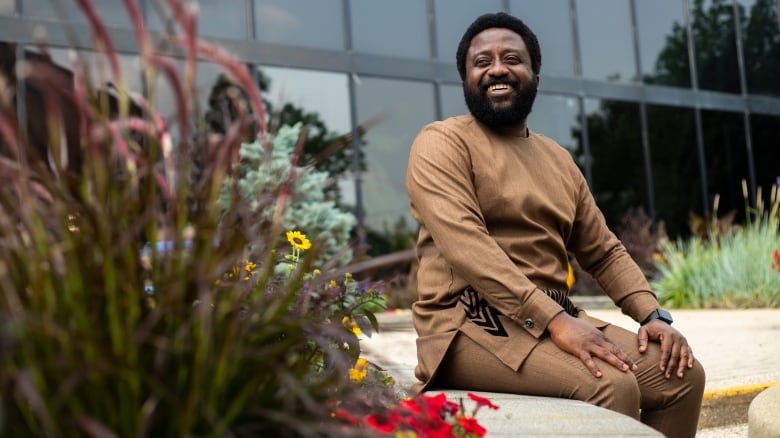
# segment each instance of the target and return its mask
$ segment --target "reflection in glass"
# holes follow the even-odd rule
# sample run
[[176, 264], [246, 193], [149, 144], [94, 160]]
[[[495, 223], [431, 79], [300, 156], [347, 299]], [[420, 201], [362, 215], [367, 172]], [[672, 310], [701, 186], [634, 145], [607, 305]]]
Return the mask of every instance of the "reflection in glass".
[[[272, 120], [290, 124], [299, 121], [307, 122], [307, 134], [303, 157], [315, 155], [315, 151], [320, 151], [336, 137], [350, 132], [350, 113], [348, 87], [348, 79], [346, 74], [264, 66], [259, 68], [268, 85], [267, 90], [263, 90], [264, 97], [268, 102]], [[317, 168], [337, 177], [339, 181], [329, 181], [327, 189], [329, 195], [345, 204], [355, 205], [356, 200], [354, 179], [350, 177], [353, 163], [352, 145], [348, 143], [341, 149], [320, 162]]]
[[458, 85], [442, 85], [440, 88], [441, 108], [442, 112], [442, 119], [468, 113], [469, 111], [466, 105], [462, 86]]
[[528, 125], [531, 130], [542, 134], [551, 138], [570, 151], [576, 150], [577, 140], [574, 135], [574, 129], [578, 125], [579, 115], [579, 107], [577, 98], [570, 96], [543, 94], [539, 93], [537, 96], [531, 113], [529, 117]]
[[[640, 133], [639, 107], [636, 103], [617, 101], [587, 99], [585, 103], [587, 115], [588, 131], [592, 161], [592, 176], [591, 187], [596, 201], [611, 228], [617, 228], [624, 215], [632, 209], [641, 208], [648, 213], [646, 175]], [[581, 129], [576, 129], [575, 134], [578, 140], [574, 155], [581, 163], [584, 154]]]
[[[86, 17], [79, 6], [74, 1], [62, 1], [58, 2], [59, 8], [52, 7], [52, 0], [24, 0], [21, 4], [21, 12], [23, 16], [51, 20], [60, 20], [72, 23], [87, 23]], [[109, 26], [126, 27], [131, 27], [129, 18], [125, 8], [121, 1], [103, 1], [94, 3], [95, 8], [105, 24]], [[60, 8], [65, 16], [60, 16], [58, 12]], [[8, 1], [8, 3], [13, 3], [13, 1]]]
[[694, 110], [688, 108], [648, 105], [647, 110], [649, 138], [651, 152], [655, 201], [658, 222], [663, 221], [670, 237], [683, 236], [690, 234], [688, 223], [690, 211], [694, 211], [700, 214], [705, 204], [702, 198], [702, 187], [697, 147]]
[[423, 59], [431, 57], [427, 15], [427, 2], [416, 0], [362, 0], [350, 2], [352, 33], [352, 44], [355, 51], [367, 53]]
[[335, 73], [307, 70], [262, 66], [261, 70], [270, 80], [270, 88], [264, 92], [264, 97], [270, 101], [277, 108], [286, 103], [290, 103], [311, 112], [317, 113], [330, 130], [342, 134], [350, 131], [350, 116], [347, 75], [340, 73]]
[[0, 0], [0, 14], [5, 15], [13, 15], [15, 11], [15, 1], [13, 0]]
[[749, 182], [743, 113], [716, 111], [702, 111], [702, 121], [704, 138], [707, 179], [709, 185], [708, 192], [712, 203], [715, 195], [719, 195], [719, 204], [716, 212], [720, 218], [734, 211], [737, 222], [742, 222], [744, 218], [744, 207], [746, 202], [742, 188], [742, 181]]
[[687, 37], [683, 5], [682, 0], [636, 0], [636, 13], [641, 67], [644, 82], [654, 84], [684, 87], [690, 87], [690, 70], [687, 43]]
[[344, 50], [344, 41], [342, 4], [341, 0], [254, 0], [255, 26], [256, 39], [265, 42], [306, 47], [339, 50]]
[[747, 82], [749, 92], [776, 96], [780, 96], [780, 82], [777, 78], [780, 67], [780, 22], [778, 18], [779, 8], [774, 0], [738, 0], [742, 26], [741, 30]]
[[728, 0], [699, 0], [691, 2], [691, 11], [690, 11], [695, 48], [695, 55], [699, 88], [734, 93], [740, 93], [740, 79], [738, 71], [738, 65], [732, 3]]
[[774, 184], [780, 185], [779, 177], [780, 179], [780, 147], [778, 147], [778, 139], [780, 139], [780, 117], [776, 116], [762, 115], [751, 115], [751, 132], [757, 184], [762, 190], [762, 197], [764, 201], [764, 205], [770, 205], [769, 198], [771, 188]]
[[416, 225], [409, 213], [409, 201], [405, 186], [406, 167], [408, 162], [409, 148], [415, 136], [423, 126], [435, 119], [433, 85], [428, 83], [413, 82], [361, 77], [356, 93], [358, 119], [362, 122], [377, 116], [383, 117], [377, 125], [368, 130], [364, 138], [366, 142], [365, 151], [367, 162], [367, 170], [363, 175], [363, 194], [367, 227], [382, 231], [385, 227], [392, 228], [399, 220], [403, 220], [410, 231], [416, 229]]
[[198, 25], [198, 35], [222, 38], [243, 39], [247, 38], [247, 15], [244, 1], [227, 3], [223, 0], [198, 0], [198, 11], [199, 16]]
[[573, 41], [570, 20], [570, 13], [569, 0], [547, 0], [543, 2], [528, 0], [510, 0], [510, 12], [525, 22], [536, 35], [540, 45], [542, 54], [542, 64], [541, 75], [547, 74], [565, 76], [572, 76], [574, 72], [574, 58]]
[[470, 0], [434, 0], [434, 5], [436, 25], [436, 38], [438, 59], [454, 63], [457, 47], [463, 34], [471, 23], [480, 15], [486, 13], [493, 13], [501, 10], [501, 0], [481, 0], [477, 2]]
[[576, 6], [580, 46], [581, 50], [582, 73], [584, 77], [604, 80], [637, 81], [631, 28], [630, 7], [629, 2], [622, 0], [576, 0]]

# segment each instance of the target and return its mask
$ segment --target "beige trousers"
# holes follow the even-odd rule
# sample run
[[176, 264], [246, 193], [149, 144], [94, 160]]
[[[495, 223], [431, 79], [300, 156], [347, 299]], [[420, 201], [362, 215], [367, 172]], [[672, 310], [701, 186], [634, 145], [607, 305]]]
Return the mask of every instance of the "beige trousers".
[[606, 336], [620, 347], [639, 366], [635, 372], [622, 372], [600, 359], [594, 358], [603, 374], [600, 378], [595, 378], [578, 358], [561, 350], [546, 335], [530, 354], [517, 373], [508, 367], [488, 351], [462, 333], [458, 334], [434, 377], [431, 388], [441, 388], [547, 396], [581, 400], [631, 416], [670, 437], [695, 437], [705, 382], [705, 372], [697, 360], [681, 380], [674, 374], [668, 381], [659, 369], [660, 345], [652, 341], [643, 355], [638, 352], [636, 334], [616, 326], [608, 325], [602, 329]]

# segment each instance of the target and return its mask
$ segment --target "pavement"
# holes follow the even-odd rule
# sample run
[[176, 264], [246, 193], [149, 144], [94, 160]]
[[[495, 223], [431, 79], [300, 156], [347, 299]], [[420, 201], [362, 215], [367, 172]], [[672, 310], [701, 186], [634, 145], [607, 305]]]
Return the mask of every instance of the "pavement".
[[[709, 309], [705, 310], [672, 310], [675, 327], [685, 335], [697, 358], [703, 365], [707, 376], [704, 397], [697, 438], [748, 437], [749, 423], [775, 431], [776, 435], [757, 435], [750, 431], [751, 436], [780, 436], [780, 385], [773, 387], [780, 382], [780, 309], [754, 309], [732, 310]], [[523, 432], [525, 436], [588, 436], [581, 427], [576, 434], [549, 429], [562, 424], [564, 416], [571, 424], [588, 425], [586, 420], [603, 419], [593, 424], [594, 436], [657, 436], [637, 422], [629, 427], [610, 417], [608, 411], [573, 401], [561, 404], [559, 399], [548, 400], [558, 404], [552, 407], [539, 397], [526, 398], [515, 396], [510, 400], [504, 398], [503, 402], [512, 404], [497, 417], [488, 419], [488, 436], [516, 436], [511, 428], [513, 424], [506, 416], [507, 411], [522, 412], [520, 417], [537, 414], [538, 430], [528, 426]], [[415, 382], [413, 371], [416, 364], [416, 335], [411, 322], [411, 311], [401, 310], [378, 314], [379, 332], [361, 340], [363, 356], [392, 375], [402, 391]], [[600, 301], [591, 302], [585, 297], [572, 297], [577, 304], [585, 308], [590, 315], [633, 331], [638, 328], [638, 324], [610, 304]], [[751, 407], [751, 402], [756, 398], [763, 405]], [[539, 417], [552, 415], [548, 421], [539, 421]], [[457, 396], [457, 391], [447, 391], [448, 395]], [[489, 413], [479, 412], [478, 420]], [[748, 409], [753, 415], [748, 423]], [[775, 392], [768, 396], [763, 392]]]

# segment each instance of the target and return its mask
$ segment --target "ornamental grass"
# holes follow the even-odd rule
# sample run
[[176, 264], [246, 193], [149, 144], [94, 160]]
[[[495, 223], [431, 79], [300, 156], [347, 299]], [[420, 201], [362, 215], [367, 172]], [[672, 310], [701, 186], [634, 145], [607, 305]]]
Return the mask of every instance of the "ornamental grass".
[[759, 203], [755, 210], [748, 209], [748, 219], [746, 225], [723, 228], [713, 219], [712, 232], [705, 238], [694, 237], [687, 240], [667, 241], [660, 246], [661, 250], [656, 265], [660, 275], [652, 284], [653, 289], [658, 292], [659, 299], [663, 304], [680, 308], [780, 308], [780, 272], [777, 268], [780, 246], [780, 197], [777, 184], [771, 188], [768, 205]]
[[[357, 383], [349, 376], [361, 353], [355, 323], [363, 333], [377, 328], [372, 312], [383, 307], [377, 286], [353, 280], [348, 267], [322, 272], [315, 270], [319, 241], [307, 238], [304, 230], [288, 230], [280, 223], [288, 201], [289, 180], [255, 194], [263, 214], [238, 195], [239, 167], [236, 162], [248, 126], [257, 130], [257, 142], [271, 149], [260, 92], [245, 64], [220, 48], [197, 38], [197, 15], [180, 0], [164, 1], [172, 19], [167, 33], [151, 38], [136, 1], [124, 0], [139, 45], [139, 72], [121, 71], [111, 36], [89, 0], [79, 0], [100, 62], [95, 73], [74, 50], [68, 69], [50, 63], [43, 43], [15, 70], [24, 76], [6, 79], [0, 106], [0, 380], [0, 436], [125, 436], [364, 436], [371, 432], [333, 418], [337, 407], [361, 414], [383, 408], [395, 401], [391, 384]], [[224, 133], [207, 132], [199, 111], [195, 77], [197, 60], [215, 62], [249, 97], [233, 107], [234, 113]], [[123, 76], [141, 74], [150, 85], [162, 80], [173, 91], [175, 110], [171, 116], [157, 113], [153, 87], [138, 95], [125, 87]], [[178, 53], [184, 68], [174, 68], [176, 61], [163, 53]], [[110, 88], [94, 78], [112, 78]], [[16, 111], [21, 100], [27, 112]]]

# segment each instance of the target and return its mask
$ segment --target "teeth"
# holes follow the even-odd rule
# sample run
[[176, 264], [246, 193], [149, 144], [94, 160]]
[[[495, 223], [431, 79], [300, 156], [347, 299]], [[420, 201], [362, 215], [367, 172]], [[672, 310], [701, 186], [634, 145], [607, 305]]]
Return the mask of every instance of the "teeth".
[[510, 87], [506, 84], [494, 84], [489, 87], [490, 91], [504, 90], [509, 88]]

